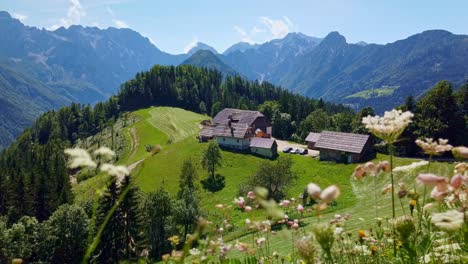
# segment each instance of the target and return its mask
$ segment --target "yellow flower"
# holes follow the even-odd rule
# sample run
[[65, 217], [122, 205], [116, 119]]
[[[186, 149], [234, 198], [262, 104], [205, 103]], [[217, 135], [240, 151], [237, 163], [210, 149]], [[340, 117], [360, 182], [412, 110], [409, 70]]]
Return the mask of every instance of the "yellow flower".
[[358, 233], [359, 238], [361, 238], [361, 239], [365, 237], [366, 235], [364, 230], [359, 230]]
[[415, 206], [417, 202], [416, 200], [412, 199], [411, 201], [410, 199], [410, 204], [411, 206]]
[[180, 242], [180, 240], [178, 236], [175, 235], [170, 237], [169, 236], [168, 241], [170, 241], [172, 245], [173, 246], [177, 246]]

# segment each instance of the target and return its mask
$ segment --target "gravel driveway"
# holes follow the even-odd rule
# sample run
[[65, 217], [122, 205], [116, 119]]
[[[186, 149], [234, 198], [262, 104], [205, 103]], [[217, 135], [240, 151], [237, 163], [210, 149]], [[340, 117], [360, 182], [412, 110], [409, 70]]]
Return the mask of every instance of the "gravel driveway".
[[[278, 145], [278, 152], [282, 152], [283, 149], [287, 147], [291, 147], [294, 149], [299, 148], [303, 149], [307, 149], [307, 145], [297, 144], [299, 143], [294, 143], [286, 141], [275, 139]], [[319, 151], [308, 149], [308, 154], [304, 155], [305, 156], [317, 157], [319, 155]], [[296, 155], [298, 155], [297, 153]]]

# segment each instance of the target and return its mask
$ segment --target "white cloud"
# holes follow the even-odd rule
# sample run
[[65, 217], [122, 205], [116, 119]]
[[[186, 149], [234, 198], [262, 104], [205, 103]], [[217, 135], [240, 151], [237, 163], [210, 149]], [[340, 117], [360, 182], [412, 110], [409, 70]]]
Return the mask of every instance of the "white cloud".
[[198, 42], [198, 38], [196, 37], [194, 37], [191, 42], [188, 43], [184, 48], [184, 53], [188, 53], [190, 50], [196, 46]]
[[293, 25], [289, 18], [285, 17], [284, 15], [283, 19], [279, 19], [275, 20], [268, 17], [260, 17], [259, 19], [261, 23], [265, 25], [265, 26], [271, 33], [274, 38], [282, 38], [288, 34], [292, 29]]
[[112, 18], [112, 21], [117, 28], [129, 28], [129, 25], [124, 21], [120, 19], [117, 19], [115, 14], [113, 10], [108, 6], [107, 5], [106, 9], [108, 13], [109, 13]]
[[292, 21], [288, 17], [284, 16], [279, 19], [274, 19], [264, 16], [258, 19], [257, 25], [254, 25], [250, 30], [246, 30], [243, 28], [237, 25], [233, 27], [243, 42], [247, 42], [251, 44], [264, 42], [276, 38], [282, 38], [294, 29], [294, 25]]
[[129, 26], [125, 21], [116, 19], [112, 19], [112, 20], [117, 28], [129, 28]]
[[18, 13], [12, 13], [13, 18], [15, 18], [21, 21], [22, 22], [23, 22], [28, 19], [28, 16], [24, 14]]
[[86, 14], [85, 10], [82, 6], [79, 0], [70, 0], [70, 7], [68, 8], [66, 17], [60, 18], [59, 22], [58, 23], [51, 26], [50, 29], [54, 30], [60, 27], [68, 27], [74, 24], [79, 24], [81, 20], [81, 18], [85, 16]]

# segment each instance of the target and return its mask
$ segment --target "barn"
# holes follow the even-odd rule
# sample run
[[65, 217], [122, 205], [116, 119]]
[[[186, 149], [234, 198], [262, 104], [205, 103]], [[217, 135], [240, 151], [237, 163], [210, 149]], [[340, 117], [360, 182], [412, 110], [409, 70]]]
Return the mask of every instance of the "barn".
[[320, 151], [320, 160], [333, 160], [338, 162], [355, 163], [374, 157], [375, 153], [372, 149], [372, 144], [369, 135], [328, 131], [322, 131], [318, 140], [314, 147]]
[[315, 145], [319, 139], [320, 137], [320, 133], [318, 133], [310, 132], [308, 136], [307, 136], [305, 140], [307, 143], [308, 149], [316, 149]]
[[251, 153], [265, 157], [272, 158], [276, 156], [277, 154], [277, 144], [275, 140], [267, 138], [253, 137], [250, 142], [250, 149]]

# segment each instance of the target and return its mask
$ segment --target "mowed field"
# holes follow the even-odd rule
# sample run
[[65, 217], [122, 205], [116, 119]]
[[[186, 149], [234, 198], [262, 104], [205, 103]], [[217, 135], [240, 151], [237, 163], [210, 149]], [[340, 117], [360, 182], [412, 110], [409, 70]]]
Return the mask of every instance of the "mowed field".
[[[153, 107], [131, 113], [138, 117], [138, 121], [122, 130], [130, 146], [119, 163], [129, 165], [135, 162], [142, 161], [132, 172], [132, 177], [145, 193], [151, 192], [162, 186], [173, 194], [177, 194], [179, 177], [182, 163], [187, 159], [192, 159], [197, 167], [200, 180], [206, 178], [208, 174], [200, 165], [200, 157], [207, 144], [198, 142], [196, 137], [200, 128], [199, 123], [209, 117], [180, 109], [167, 107]], [[322, 162], [311, 157], [279, 153], [291, 157], [294, 163], [293, 169], [300, 177], [288, 191], [288, 197], [299, 197], [308, 183], [313, 182], [324, 188], [335, 183], [340, 188], [341, 194], [335, 206], [326, 210], [319, 220], [328, 222], [336, 214], [351, 213], [351, 218], [346, 224], [346, 228], [350, 230], [367, 229], [375, 222], [376, 208], [378, 217], [391, 216], [390, 195], [383, 195], [381, 191], [390, 181], [389, 175], [381, 175], [374, 179], [370, 177], [358, 182], [351, 177], [356, 164], [339, 164], [332, 162]], [[216, 171], [225, 177], [226, 186], [221, 191], [214, 193], [207, 192], [201, 188], [201, 205], [205, 212], [207, 218], [216, 217], [220, 214], [214, 207], [219, 203], [231, 205], [238, 194], [238, 185], [244, 182], [254, 173], [261, 162], [276, 162], [247, 154], [223, 151], [223, 166]], [[264, 219], [263, 212], [257, 209], [247, 214], [235, 209], [230, 213], [236, 230], [225, 235], [225, 240], [252, 240], [252, 235], [247, 235], [244, 225], [245, 219]], [[105, 182], [104, 175], [98, 175], [75, 186], [74, 190], [78, 201], [91, 199], [95, 190], [102, 187]], [[271, 249], [283, 253], [290, 251], [293, 235], [289, 230], [281, 230], [271, 241]], [[424, 171], [427, 167], [421, 167], [415, 170], [396, 174], [396, 183], [402, 182], [409, 188], [415, 187], [415, 178], [420, 171]], [[449, 176], [453, 169], [453, 163], [437, 163], [431, 166], [432, 171]], [[405, 210], [409, 210], [409, 200], [396, 198], [398, 214]], [[307, 232], [318, 219], [315, 214], [304, 214]], [[162, 149], [158, 154], [152, 155], [145, 151], [145, 144], [161, 145]], [[407, 165], [419, 160], [402, 158], [394, 158], [395, 166]], [[384, 155], [378, 155], [375, 161], [389, 159]], [[294, 209], [285, 209], [286, 214], [295, 215]]]

